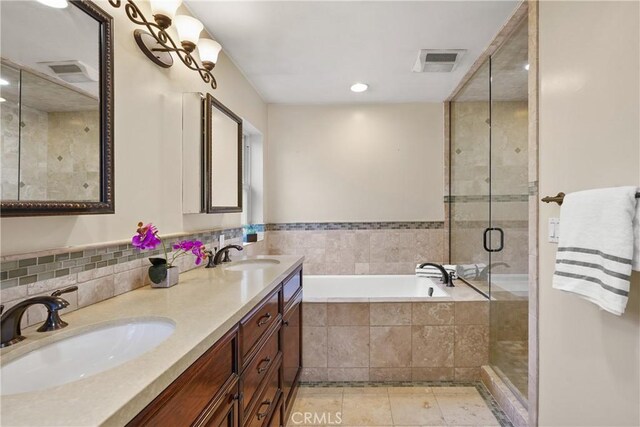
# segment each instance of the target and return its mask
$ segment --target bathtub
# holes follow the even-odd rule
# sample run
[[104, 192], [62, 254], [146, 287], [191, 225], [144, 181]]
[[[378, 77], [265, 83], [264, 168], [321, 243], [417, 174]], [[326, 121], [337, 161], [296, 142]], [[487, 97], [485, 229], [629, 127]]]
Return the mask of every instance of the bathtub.
[[389, 298], [395, 300], [401, 299], [428, 298], [429, 287], [434, 289], [431, 297], [437, 298], [450, 296], [442, 288], [429, 278], [419, 277], [412, 275], [312, 275], [304, 277], [304, 288], [303, 301], [315, 301], [338, 298], [343, 299], [356, 299], [369, 298], [380, 299]]

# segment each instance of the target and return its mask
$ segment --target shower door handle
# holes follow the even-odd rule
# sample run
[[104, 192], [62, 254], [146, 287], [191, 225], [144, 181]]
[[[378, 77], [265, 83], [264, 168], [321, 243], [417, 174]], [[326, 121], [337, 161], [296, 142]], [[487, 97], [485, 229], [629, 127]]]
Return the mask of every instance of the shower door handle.
[[[488, 252], [499, 252], [503, 250], [504, 246], [504, 232], [501, 228], [497, 227], [490, 227], [485, 229], [483, 236], [483, 243], [484, 249]], [[498, 248], [494, 249], [490, 247], [488, 236], [489, 238], [491, 231], [495, 231], [494, 230], [499, 232], [500, 236], [500, 243]]]

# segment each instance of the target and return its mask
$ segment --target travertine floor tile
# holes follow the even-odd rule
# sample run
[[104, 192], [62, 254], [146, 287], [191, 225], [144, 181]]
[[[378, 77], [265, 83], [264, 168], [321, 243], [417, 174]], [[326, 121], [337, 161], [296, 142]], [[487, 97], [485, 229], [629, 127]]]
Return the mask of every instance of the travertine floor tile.
[[339, 392], [331, 392], [324, 394], [310, 394], [304, 395], [304, 391], [302, 396], [299, 394], [294, 403], [288, 424], [290, 426], [327, 425], [330, 420], [337, 420], [338, 415], [342, 412], [343, 393]]
[[447, 394], [435, 394], [437, 402], [448, 425], [473, 426], [498, 426], [499, 423], [485, 403], [481, 396], [474, 390], [476, 394], [475, 396], [470, 392], [466, 394], [462, 393], [455, 394], [451, 393]]
[[427, 387], [389, 387], [388, 392], [390, 396], [394, 394], [420, 394], [431, 393], [431, 388]]
[[369, 394], [382, 395], [387, 395], [387, 387], [368, 387], [346, 387], [342, 389], [345, 395], [360, 394], [364, 394], [371, 395]]
[[301, 386], [298, 390], [296, 398], [313, 395], [327, 395], [342, 394], [345, 389], [344, 387], [307, 387]]
[[390, 403], [388, 395], [386, 394], [344, 394], [342, 419], [344, 425], [361, 426], [384, 426], [393, 425]]
[[394, 424], [427, 426], [425, 425], [440, 425], [444, 424], [444, 419], [434, 395], [430, 392], [425, 393], [405, 394], [397, 394], [393, 393], [389, 395]]
[[465, 427], [471, 426], [478, 427], [498, 426], [499, 423], [476, 388], [472, 387], [423, 387], [376, 387], [372, 386], [356, 387], [309, 387], [301, 386], [292, 411], [292, 416], [297, 413], [295, 422], [290, 416], [288, 427], [306, 426], [357, 427]]

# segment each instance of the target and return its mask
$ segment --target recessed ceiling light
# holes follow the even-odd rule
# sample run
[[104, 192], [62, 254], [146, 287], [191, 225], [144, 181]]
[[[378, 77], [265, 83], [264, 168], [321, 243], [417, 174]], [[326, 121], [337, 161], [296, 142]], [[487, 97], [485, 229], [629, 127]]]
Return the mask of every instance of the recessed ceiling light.
[[62, 9], [68, 7], [68, 1], [66, 0], [36, 0], [40, 3], [50, 7], [55, 8]]
[[524, 67], [525, 70], [529, 71], [530, 67], [531, 66], [527, 63]]
[[0, 86], [4, 86], [9, 85], [9, 82], [6, 80], [2, 78], [0, 78]]
[[368, 89], [368, 85], [363, 83], [355, 83], [350, 88], [352, 92], [354, 92], [358, 93], [366, 91]]

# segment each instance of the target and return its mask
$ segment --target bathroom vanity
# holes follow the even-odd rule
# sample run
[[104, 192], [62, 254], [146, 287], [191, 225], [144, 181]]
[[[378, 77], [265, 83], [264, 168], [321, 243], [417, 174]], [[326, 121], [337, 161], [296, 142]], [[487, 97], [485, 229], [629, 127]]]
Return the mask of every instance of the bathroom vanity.
[[217, 342], [127, 425], [132, 426], [159, 425], [238, 426], [258, 427], [263, 425], [283, 426], [295, 394], [301, 368], [301, 331], [302, 269], [298, 268], [278, 286]]
[[123, 349], [106, 341], [98, 357], [76, 351], [77, 363], [68, 364], [58, 372], [64, 379], [55, 388], [42, 382], [47, 376], [36, 376], [29, 391], [13, 393], [6, 389], [0, 400], [3, 425], [71, 425], [138, 426], [142, 425], [258, 427], [283, 425], [295, 397], [302, 364], [302, 256], [268, 256], [242, 260], [210, 269], [200, 268], [181, 274], [179, 285], [165, 289], [141, 288], [62, 316], [70, 325], [59, 331], [38, 333], [35, 326], [23, 330], [26, 341], [1, 349], [2, 369], [24, 357], [62, 343], [71, 338], [78, 340], [116, 325], [162, 324], [174, 330], [156, 346], [127, 361], [92, 374], [79, 376], [76, 367], [89, 356], [95, 365], [108, 355], [130, 352], [129, 346]]

